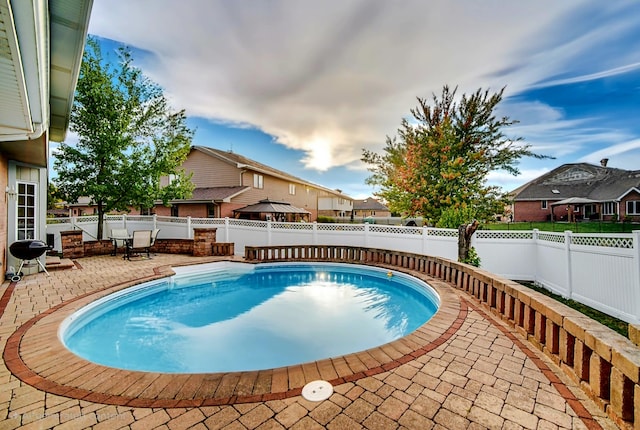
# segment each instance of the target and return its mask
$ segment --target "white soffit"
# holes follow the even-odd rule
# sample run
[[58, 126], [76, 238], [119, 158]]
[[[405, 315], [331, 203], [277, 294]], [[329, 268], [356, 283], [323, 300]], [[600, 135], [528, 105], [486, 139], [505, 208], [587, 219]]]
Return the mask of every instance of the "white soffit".
[[83, 54], [93, 0], [49, 0], [51, 36], [51, 77], [50, 100], [51, 111], [50, 132], [50, 140], [55, 141], [64, 141], [69, 123], [73, 100]]
[[8, 0], [0, 0], [0, 140], [15, 140], [17, 135], [26, 135], [34, 132], [31, 120], [31, 115], [29, 107], [29, 102], [20, 52], [18, 39], [12, 10]]

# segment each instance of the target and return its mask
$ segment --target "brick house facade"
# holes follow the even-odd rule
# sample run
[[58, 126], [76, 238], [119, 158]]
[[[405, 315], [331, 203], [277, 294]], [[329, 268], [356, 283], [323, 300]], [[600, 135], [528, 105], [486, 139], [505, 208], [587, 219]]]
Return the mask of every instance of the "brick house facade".
[[[159, 215], [187, 216], [204, 218], [211, 217], [237, 217], [235, 210], [266, 200], [285, 202], [295, 207], [303, 209], [309, 213], [306, 220], [315, 221], [319, 215], [336, 216], [334, 215], [350, 216], [353, 209], [353, 199], [337, 190], [332, 190], [303, 180], [235, 153], [202, 146], [193, 146], [187, 158], [181, 167], [188, 173], [192, 173], [192, 181], [195, 186], [192, 198], [171, 201], [170, 208], [159, 204], [155, 206], [154, 212]], [[164, 178], [162, 183], [167, 184], [170, 178]]]
[[513, 221], [544, 221], [619, 220], [640, 221], [640, 171], [631, 171], [607, 167], [607, 160], [603, 160], [600, 166], [585, 163], [565, 164], [524, 185], [513, 192]]

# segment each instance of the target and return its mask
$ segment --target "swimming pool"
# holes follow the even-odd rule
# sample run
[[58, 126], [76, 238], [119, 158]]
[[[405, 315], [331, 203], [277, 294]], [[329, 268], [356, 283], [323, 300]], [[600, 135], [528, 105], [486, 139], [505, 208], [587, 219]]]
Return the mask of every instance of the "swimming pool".
[[176, 276], [144, 284], [106, 296], [70, 315], [60, 327], [59, 336], [64, 345], [78, 356], [93, 362], [115, 368], [171, 373], [201, 373], [258, 370], [291, 365], [355, 352], [381, 345], [407, 335], [428, 321], [438, 308], [439, 296], [424, 282], [399, 272], [348, 264], [275, 263], [254, 265], [241, 263], [219, 262], [204, 265], [174, 268]]

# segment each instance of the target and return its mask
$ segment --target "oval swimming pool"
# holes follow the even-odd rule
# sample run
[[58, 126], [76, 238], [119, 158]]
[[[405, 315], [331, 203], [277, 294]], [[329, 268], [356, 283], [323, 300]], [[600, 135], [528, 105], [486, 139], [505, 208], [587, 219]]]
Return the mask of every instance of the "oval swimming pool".
[[82, 308], [64, 320], [59, 331], [60, 340], [73, 353], [92, 362], [115, 368], [170, 373], [202, 373], [259, 370], [285, 366], [348, 354], [381, 345], [407, 335], [428, 321], [439, 307], [439, 296], [428, 284], [402, 273], [361, 265], [320, 263], [280, 263], [252, 264], [220, 262], [194, 266], [174, 268], [175, 276], [129, 288], [102, 298]]

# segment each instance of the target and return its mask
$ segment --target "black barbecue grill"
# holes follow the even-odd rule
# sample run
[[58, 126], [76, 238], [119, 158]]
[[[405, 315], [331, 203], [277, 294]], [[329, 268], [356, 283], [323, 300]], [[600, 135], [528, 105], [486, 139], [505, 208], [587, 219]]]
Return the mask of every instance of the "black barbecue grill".
[[19, 281], [22, 275], [21, 271], [26, 261], [30, 261], [35, 259], [43, 270], [48, 275], [47, 271], [43, 264], [37, 259], [49, 250], [53, 248], [44, 242], [39, 240], [19, 240], [11, 244], [9, 248], [11, 253], [14, 257], [22, 260], [19, 268], [12, 280]]

